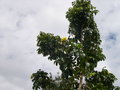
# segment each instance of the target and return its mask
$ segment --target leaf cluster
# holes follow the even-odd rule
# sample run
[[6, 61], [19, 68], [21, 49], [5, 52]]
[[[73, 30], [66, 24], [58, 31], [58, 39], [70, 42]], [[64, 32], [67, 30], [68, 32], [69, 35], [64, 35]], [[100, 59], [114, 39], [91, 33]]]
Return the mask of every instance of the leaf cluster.
[[117, 90], [114, 88], [117, 88], [113, 85], [115, 80], [117, 80], [115, 76], [111, 73], [109, 73], [107, 69], [102, 69], [102, 71], [101, 72], [95, 71], [89, 74], [87, 78], [86, 76], [86, 82], [89, 87], [93, 90]]
[[43, 71], [40, 69], [35, 73], [33, 73], [31, 77], [33, 84], [33, 90], [37, 90], [41, 88], [45, 89], [49, 88], [54, 87], [54, 81], [52, 80], [52, 76], [48, 76], [48, 73]]

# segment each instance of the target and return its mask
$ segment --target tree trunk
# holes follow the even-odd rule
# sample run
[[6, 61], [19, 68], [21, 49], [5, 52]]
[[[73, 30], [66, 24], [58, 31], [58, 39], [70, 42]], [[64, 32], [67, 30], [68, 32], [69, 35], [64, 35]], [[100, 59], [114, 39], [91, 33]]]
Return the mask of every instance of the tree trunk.
[[80, 81], [78, 90], [82, 90], [83, 79], [83, 75], [80, 75]]

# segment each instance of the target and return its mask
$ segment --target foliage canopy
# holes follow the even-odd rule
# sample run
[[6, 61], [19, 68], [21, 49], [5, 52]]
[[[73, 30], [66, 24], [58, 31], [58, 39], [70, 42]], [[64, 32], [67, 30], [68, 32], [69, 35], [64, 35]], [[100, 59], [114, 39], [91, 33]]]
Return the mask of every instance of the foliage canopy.
[[69, 31], [68, 29], [69, 36], [67, 37], [62, 38], [59, 36], [54, 36], [54, 34], [42, 32], [41, 31], [37, 38], [38, 54], [42, 54], [44, 56], [48, 56], [48, 59], [54, 62], [55, 65], [59, 65], [60, 71], [61, 69], [62, 74], [54, 79], [53, 79], [52, 75], [47, 73], [47, 72], [42, 71], [41, 69], [35, 73], [32, 74], [31, 78], [33, 82], [33, 90], [37, 90], [41, 88], [44, 90], [120, 90], [120, 88], [113, 85], [114, 81], [116, 80], [115, 76], [111, 73], [109, 73], [107, 69], [102, 69], [102, 71], [101, 72], [95, 71], [95, 67], [97, 67], [97, 62], [105, 60], [105, 57], [100, 46], [101, 42], [99, 31], [96, 24], [94, 20], [94, 16], [99, 12], [95, 9], [97, 8], [93, 6], [92, 5], [90, 0], [77, 0], [73, 2], [72, 3], [72, 7], [67, 10], [66, 17], [70, 23], [69, 26]]

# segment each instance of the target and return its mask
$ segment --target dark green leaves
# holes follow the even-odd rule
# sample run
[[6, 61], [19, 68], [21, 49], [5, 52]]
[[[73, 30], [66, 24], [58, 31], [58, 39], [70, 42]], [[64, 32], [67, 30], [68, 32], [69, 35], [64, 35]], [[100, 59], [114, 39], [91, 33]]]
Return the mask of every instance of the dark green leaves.
[[96, 9], [96, 8], [92, 6], [89, 0], [75, 0], [77, 1], [73, 2], [73, 6], [71, 9], [70, 7], [66, 14], [66, 18], [69, 20], [70, 24], [69, 29], [69, 33], [75, 35], [77, 39], [83, 38], [82, 37], [83, 31], [82, 33], [83, 29], [87, 28], [94, 29], [96, 28], [96, 23], [94, 21], [94, 16], [93, 18], [94, 14], [95, 14], [99, 11], [97, 10]]
[[115, 88], [113, 84], [116, 79], [114, 75], [113, 74], [108, 72], [108, 70], [104, 69], [100, 72], [96, 71], [95, 71], [91, 73], [90, 73], [88, 77], [86, 77], [86, 81], [88, 86], [91, 87], [92, 90], [114, 90]]
[[43, 71], [41, 69], [35, 73], [33, 73], [31, 77], [33, 84], [33, 90], [39, 90], [41, 88], [46, 89], [48, 86], [50, 88], [54, 86], [54, 81], [53, 81], [51, 76], [48, 76], [48, 73]]
[[39, 47], [37, 51], [38, 51], [38, 54], [41, 54], [42, 52], [43, 56], [48, 56], [49, 54], [49, 59], [56, 59], [57, 57], [57, 55], [55, 54], [59, 54], [55, 52], [57, 51], [55, 50], [61, 47], [60, 45], [61, 41], [60, 37], [58, 36], [53, 36], [53, 34], [41, 32], [40, 33], [37, 38], [37, 46]]

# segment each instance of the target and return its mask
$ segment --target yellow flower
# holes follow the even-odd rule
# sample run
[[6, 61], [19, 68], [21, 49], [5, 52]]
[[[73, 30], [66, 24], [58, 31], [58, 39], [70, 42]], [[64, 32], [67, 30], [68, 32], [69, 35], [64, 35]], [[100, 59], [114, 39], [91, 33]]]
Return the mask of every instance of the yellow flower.
[[69, 38], [66, 37], [64, 37], [60, 39], [62, 40], [60, 41], [65, 41]]

